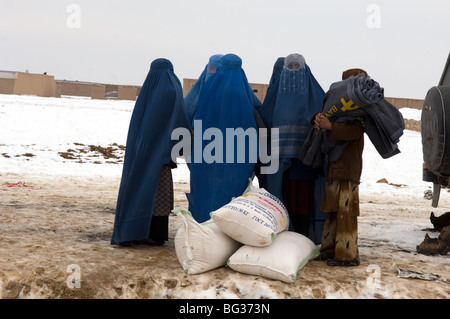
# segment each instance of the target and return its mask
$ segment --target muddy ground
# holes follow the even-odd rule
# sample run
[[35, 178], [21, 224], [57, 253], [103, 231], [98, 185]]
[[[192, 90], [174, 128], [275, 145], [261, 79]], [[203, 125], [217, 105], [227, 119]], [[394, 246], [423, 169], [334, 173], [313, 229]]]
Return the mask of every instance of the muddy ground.
[[[430, 201], [426, 199], [412, 201], [407, 198], [376, 198], [361, 193], [361, 216], [359, 220], [359, 241], [361, 265], [353, 268], [333, 268], [320, 261], [311, 261], [300, 271], [296, 282], [292, 284], [239, 273], [226, 267], [221, 268], [199, 275], [188, 275], [183, 272], [175, 253], [174, 238], [181, 221], [175, 216], [170, 216], [170, 240], [162, 247], [145, 246], [121, 248], [110, 245], [119, 180], [115, 178], [45, 177], [41, 178], [11, 175], [0, 175], [0, 298], [86, 299], [209, 298], [261, 298], [280, 299], [303, 298], [402, 298], [450, 299], [450, 256], [428, 256], [417, 253], [411, 245], [389, 239], [389, 234], [383, 234], [383, 229], [390, 229], [398, 223], [400, 232], [404, 225], [415, 225], [415, 232], [422, 231], [418, 238], [427, 233], [427, 221], [430, 211]], [[189, 191], [188, 183], [175, 183], [175, 208], [187, 209], [185, 193]], [[429, 280], [400, 277], [397, 267], [427, 275]]]

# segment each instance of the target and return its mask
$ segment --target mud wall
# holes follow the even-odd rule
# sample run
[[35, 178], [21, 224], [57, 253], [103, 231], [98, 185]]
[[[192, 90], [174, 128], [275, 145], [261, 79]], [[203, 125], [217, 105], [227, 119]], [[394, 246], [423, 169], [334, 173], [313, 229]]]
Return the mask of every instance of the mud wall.
[[57, 86], [54, 77], [44, 74], [34, 74], [23, 72], [9, 72], [7, 77], [0, 78], [0, 94], [33, 95], [44, 97], [57, 97]]
[[408, 108], [412, 108], [421, 110], [423, 106], [424, 100], [416, 99], [397, 98], [393, 98], [387, 97], [385, 99], [392, 104], [398, 108], [403, 108], [407, 107]]
[[0, 94], [14, 94], [14, 88], [16, 80], [14, 79], [6, 79], [0, 78]]
[[117, 91], [118, 93], [117, 99], [122, 100], [136, 100], [137, 94], [137, 89], [136, 87], [128, 86], [119, 86]]
[[24, 94], [31, 95], [35, 95], [43, 97], [56, 97], [56, 83], [54, 77], [49, 75], [41, 74], [35, 74], [19, 72], [15, 83], [14, 90], [14, 94], [22, 95]]
[[61, 95], [74, 96], [80, 96], [91, 97], [92, 93], [92, 83], [84, 82], [62, 81], [57, 80], [57, 84], [61, 87], [60, 88]]
[[[115, 85], [98, 83], [60, 80], [55, 80], [53, 76], [42, 74], [34, 74], [22, 72], [5, 72], [4, 77], [0, 76], [0, 94], [24, 94], [35, 95], [45, 97], [59, 97], [62, 95], [90, 97], [93, 99], [101, 99], [112, 98], [120, 100], [136, 100], [141, 90], [141, 86]], [[422, 110], [424, 100], [417, 99], [395, 98], [386, 97], [387, 100], [399, 109], [406, 107]], [[254, 93], [262, 103], [268, 90], [268, 84], [250, 83]], [[183, 95], [185, 96], [193, 86], [197, 80], [188, 78], [183, 80]]]

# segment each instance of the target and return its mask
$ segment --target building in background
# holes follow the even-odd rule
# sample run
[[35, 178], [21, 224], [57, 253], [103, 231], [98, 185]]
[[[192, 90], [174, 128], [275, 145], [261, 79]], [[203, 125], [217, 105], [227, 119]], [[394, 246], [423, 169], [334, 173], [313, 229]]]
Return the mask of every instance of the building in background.
[[128, 85], [115, 85], [81, 81], [55, 80], [55, 76], [44, 74], [33, 74], [28, 72], [8, 71], [0, 71], [0, 94], [32, 95], [44, 97], [79, 96], [94, 99], [136, 100], [141, 87]]
[[[140, 86], [124, 85], [108, 84], [78, 81], [60, 80], [55, 80], [54, 76], [45, 74], [33, 74], [28, 72], [8, 71], [0, 71], [0, 94], [34, 95], [42, 97], [50, 97], [73, 96], [87, 97], [93, 99], [136, 100], [141, 88]], [[406, 107], [410, 108], [421, 109], [424, 101], [418, 99], [392, 98], [386, 97], [387, 100], [398, 108], [402, 108]], [[268, 88], [267, 84], [250, 83], [253, 91], [262, 103], [263, 102]], [[197, 79], [183, 79], [183, 93], [185, 96], [195, 83]]]
[[0, 94], [34, 95], [44, 97], [57, 97], [58, 93], [58, 89], [54, 77], [46, 74], [34, 74], [26, 72], [6, 71], [0, 71]]

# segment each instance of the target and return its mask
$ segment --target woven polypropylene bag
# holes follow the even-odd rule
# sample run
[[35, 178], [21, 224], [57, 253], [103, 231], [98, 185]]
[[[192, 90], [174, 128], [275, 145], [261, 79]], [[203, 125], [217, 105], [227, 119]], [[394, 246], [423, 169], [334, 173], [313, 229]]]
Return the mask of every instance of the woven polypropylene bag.
[[242, 244], [234, 240], [222, 232], [212, 220], [207, 221], [201, 224], [197, 223], [189, 212], [185, 211], [177, 210], [173, 212], [179, 217], [183, 219], [183, 223], [177, 231], [174, 242], [177, 257], [185, 273], [190, 274], [199, 274], [225, 265], [228, 259]]
[[288, 213], [283, 203], [277, 198], [262, 188], [257, 188], [251, 184], [244, 194], [234, 199], [229, 203], [211, 213], [211, 218], [224, 233], [243, 244], [261, 247], [269, 245], [274, 241], [278, 233], [288, 229], [289, 225], [289, 220]]
[[247, 274], [261, 276], [290, 283], [296, 281], [298, 271], [310, 260], [319, 255], [319, 250], [315, 244], [307, 237], [296, 232], [284, 231], [278, 235], [276, 239], [272, 245], [264, 247], [257, 247], [245, 245], [238, 249], [230, 258], [227, 263], [228, 267], [239, 272]]

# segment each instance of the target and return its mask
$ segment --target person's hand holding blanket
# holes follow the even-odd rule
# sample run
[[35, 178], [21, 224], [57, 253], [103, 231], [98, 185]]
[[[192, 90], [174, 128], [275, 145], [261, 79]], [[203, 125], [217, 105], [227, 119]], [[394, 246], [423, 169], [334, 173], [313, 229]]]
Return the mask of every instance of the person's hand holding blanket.
[[317, 113], [315, 117], [314, 123], [317, 130], [323, 129], [332, 130], [332, 126], [330, 120], [326, 118], [323, 114], [319, 113]]

